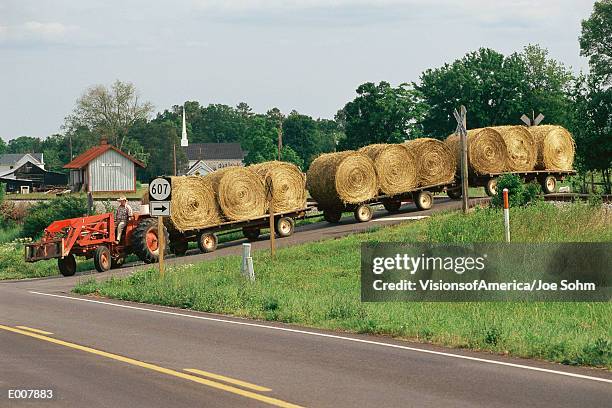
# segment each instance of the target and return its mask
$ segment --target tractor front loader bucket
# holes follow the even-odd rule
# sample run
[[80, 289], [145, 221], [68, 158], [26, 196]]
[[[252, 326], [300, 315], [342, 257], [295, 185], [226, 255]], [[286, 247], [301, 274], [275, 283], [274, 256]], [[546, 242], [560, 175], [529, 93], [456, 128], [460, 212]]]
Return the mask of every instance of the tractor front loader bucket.
[[42, 242], [30, 243], [25, 245], [25, 262], [35, 262], [41, 260], [53, 259], [62, 257], [64, 253], [64, 239], [59, 239], [49, 240]]

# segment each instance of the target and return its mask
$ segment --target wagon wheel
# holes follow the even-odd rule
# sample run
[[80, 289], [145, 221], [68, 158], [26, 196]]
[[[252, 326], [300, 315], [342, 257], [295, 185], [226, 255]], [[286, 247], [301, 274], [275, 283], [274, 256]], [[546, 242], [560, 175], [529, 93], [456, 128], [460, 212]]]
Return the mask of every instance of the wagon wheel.
[[329, 209], [331, 210], [324, 210], [324, 218], [327, 222], [336, 224], [339, 223], [342, 216], [342, 211], [334, 209]]
[[492, 178], [487, 181], [487, 182], [485, 186], [485, 190], [486, 194], [490, 197], [493, 197], [497, 195], [497, 186], [498, 182], [497, 178]]
[[94, 256], [94, 263], [95, 267], [98, 272], [104, 272], [108, 271], [111, 267], [111, 254], [109, 249], [105, 246], [100, 246], [96, 248]]
[[382, 201], [382, 203], [386, 211], [390, 213], [397, 213], [401, 207], [402, 203], [401, 200], [397, 199], [386, 199]]
[[218, 241], [216, 235], [213, 233], [203, 233], [198, 236], [198, 241], [197, 241], [199, 249], [203, 253], [207, 253], [212, 252], [216, 250]]
[[433, 196], [431, 192], [422, 190], [413, 194], [413, 199], [416, 206], [419, 210], [428, 210], [432, 208], [433, 204]]
[[450, 189], [450, 187], [447, 191], [447, 193], [448, 197], [454, 200], [457, 200], [461, 198], [462, 196], [462, 192], [461, 188], [454, 188]]
[[359, 222], [367, 222], [371, 220], [373, 214], [373, 210], [370, 206], [366, 204], [362, 204], [357, 207], [354, 211], [354, 215], [355, 219]]
[[275, 227], [276, 234], [280, 237], [287, 237], [293, 234], [295, 227], [295, 222], [292, 218], [288, 217], [282, 217], [276, 220]]
[[[133, 232], [131, 241], [134, 252], [139, 258], [141, 260], [146, 263], [154, 263], [158, 261], [159, 257], [158, 224], [157, 220], [150, 218], [145, 218], [139, 222]], [[165, 226], [163, 229], [165, 243], [169, 243], [169, 236]], [[166, 252], [169, 245], [165, 245]]]
[[557, 182], [555, 177], [551, 175], [545, 177], [541, 184], [542, 186], [543, 192], [546, 194], [550, 194], [555, 192], [556, 190], [556, 186]]
[[257, 241], [261, 233], [261, 229], [259, 228], [253, 228], [243, 227], [242, 230], [244, 236], [251, 242]]
[[60, 273], [64, 276], [73, 276], [76, 272], [76, 260], [73, 254], [70, 254], [63, 258], [58, 258], [58, 266]]

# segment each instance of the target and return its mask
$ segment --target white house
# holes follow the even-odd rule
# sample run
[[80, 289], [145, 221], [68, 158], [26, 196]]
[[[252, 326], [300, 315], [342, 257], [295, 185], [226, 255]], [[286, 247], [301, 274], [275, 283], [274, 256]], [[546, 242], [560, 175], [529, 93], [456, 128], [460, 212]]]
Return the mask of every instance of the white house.
[[15, 169], [17, 169], [26, 163], [31, 163], [39, 167], [44, 170], [45, 166], [44, 160], [43, 153], [27, 153], [23, 154], [4, 154], [0, 155], [0, 175], [10, 173]]

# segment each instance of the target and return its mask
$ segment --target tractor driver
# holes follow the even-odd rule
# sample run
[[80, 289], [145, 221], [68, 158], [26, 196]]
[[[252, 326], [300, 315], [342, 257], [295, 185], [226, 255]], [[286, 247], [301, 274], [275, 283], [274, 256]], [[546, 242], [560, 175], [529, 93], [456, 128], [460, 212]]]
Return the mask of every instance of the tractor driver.
[[115, 214], [115, 221], [117, 225], [116, 230], [116, 239], [115, 243], [118, 244], [121, 239], [122, 233], [126, 226], [129, 218], [133, 216], [133, 211], [131, 207], [127, 203], [127, 199], [125, 196], [121, 196], [118, 200], [119, 204]]

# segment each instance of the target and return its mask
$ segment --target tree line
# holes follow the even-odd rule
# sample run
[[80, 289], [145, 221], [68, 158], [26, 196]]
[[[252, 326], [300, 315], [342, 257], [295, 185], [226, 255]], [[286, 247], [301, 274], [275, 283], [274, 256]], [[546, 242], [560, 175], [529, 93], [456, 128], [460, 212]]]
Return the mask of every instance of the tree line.
[[[188, 101], [153, 115], [153, 105], [142, 100], [133, 84], [117, 81], [109, 87], [97, 86], [90, 88], [79, 98], [73, 111], [65, 120], [63, 132], [43, 139], [24, 136], [10, 140], [7, 145], [0, 139], [0, 152], [43, 152], [49, 169], [62, 171], [62, 166], [73, 157], [94, 145], [103, 137], [148, 165], [139, 176], [143, 181], [160, 174], [171, 174], [173, 170], [172, 155], [173, 145], [180, 145], [182, 109], [186, 110], [189, 142], [239, 142], [246, 153], [245, 164], [277, 159], [278, 136], [282, 138], [281, 159], [295, 163], [305, 171], [318, 154], [339, 150], [354, 149], [373, 143], [393, 143], [424, 136], [444, 139], [457, 127], [451, 111], [463, 104], [468, 108], [468, 128], [520, 123], [521, 114], [544, 113], [545, 122], [565, 126], [573, 133], [577, 144], [577, 168], [582, 171], [598, 171], [610, 189], [610, 170], [612, 163], [612, 0], [595, 1], [592, 15], [582, 22], [582, 32], [579, 38], [581, 54], [589, 59], [589, 74], [574, 75], [563, 63], [551, 58], [547, 50], [537, 45], [527, 45], [522, 51], [506, 55], [489, 48], [481, 48], [442, 66], [425, 70], [417, 81], [393, 86], [386, 82], [361, 84], [356, 90], [355, 98], [338, 111], [333, 119], [316, 119], [296, 111], [284, 114], [276, 107], [264, 113], [255, 113], [244, 101], [234, 107], [221, 104], [202, 105], [197, 101]], [[181, 149], [177, 149], [178, 167], [185, 168], [186, 159]]]

